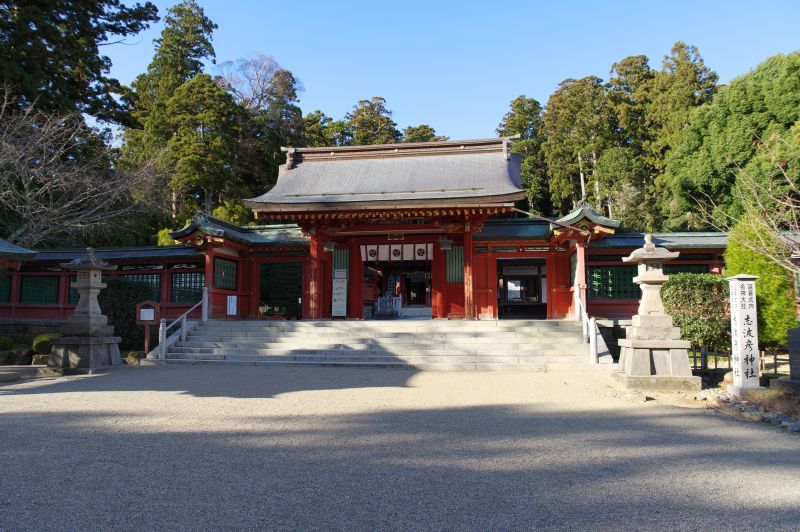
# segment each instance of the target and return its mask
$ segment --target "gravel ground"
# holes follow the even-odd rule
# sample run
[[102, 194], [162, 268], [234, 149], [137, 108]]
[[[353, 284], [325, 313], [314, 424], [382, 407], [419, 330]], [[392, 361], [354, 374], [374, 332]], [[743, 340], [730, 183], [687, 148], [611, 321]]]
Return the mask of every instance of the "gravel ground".
[[748, 423], [700, 408], [671, 406], [660, 400], [643, 402], [618, 391], [607, 375], [561, 375], [517, 373], [419, 373], [411, 371], [357, 368], [229, 367], [213, 366], [145, 366], [124, 368], [104, 375], [30, 380], [0, 386], [0, 530], [146, 530], [254, 529], [394, 530], [629, 529], [800, 529], [800, 437], [765, 424]]

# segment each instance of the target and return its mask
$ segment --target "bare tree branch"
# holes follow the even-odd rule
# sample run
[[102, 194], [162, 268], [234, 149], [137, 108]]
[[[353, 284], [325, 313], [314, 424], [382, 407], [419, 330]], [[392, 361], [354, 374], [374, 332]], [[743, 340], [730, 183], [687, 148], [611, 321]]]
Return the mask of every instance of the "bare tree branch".
[[79, 113], [57, 116], [38, 112], [33, 105], [22, 109], [4, 92], [0, 106], [0, 230], [12, 242], [29, 247], [44, 243], [53, 243], [62, 238], [84, 233], [88, 230], [112, 224], [121, 217], [130, 214], [135, 207], [131, 199], [131, 191], [138, 189], [153, 172], [152, 164], [129, 172], [114, 168], [111, 149], [88, 127]]
[[795, 143], [774, 135], [767, 141], [758, 138], [756, 145], [769, 160], [771, 171], [765, 175], [739, 166], [736, 175], [736, 181], [732, 191], [734, 202], [742, 211], [735, 215], [724, 208], [713, 198], [706, 194], [693, 198], [697, 206], [699, 215], [705, 223], [721, 231], [730, 232], [734, 226], [744, 226], [745, 231], [738, 231], [730, 236], [740, 244], [755, 252], [760, 254], [794, 274], [800, 274], [800, 178], [797, 162], [793, 165], [788, 164], [787, 157], [800, 162], [800, 153]]

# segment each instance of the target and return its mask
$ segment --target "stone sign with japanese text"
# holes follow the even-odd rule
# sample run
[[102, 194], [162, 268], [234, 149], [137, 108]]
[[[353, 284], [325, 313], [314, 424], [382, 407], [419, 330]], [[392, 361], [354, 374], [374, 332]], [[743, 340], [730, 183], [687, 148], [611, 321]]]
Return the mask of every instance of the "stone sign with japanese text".
[[759, 371], [760, 365], [757, 320], [757, 313], [755, 283], [757, 277], [745, 274], [741, 274], [729, 278], [730, 294], [731, 338], [732, 349], [731, 354], [731, 363], [733, 374], [733, 385], [728, 387], [728, 391], [734, 395], [740, 395], [742, 390], [760, 388], [760, 378]]

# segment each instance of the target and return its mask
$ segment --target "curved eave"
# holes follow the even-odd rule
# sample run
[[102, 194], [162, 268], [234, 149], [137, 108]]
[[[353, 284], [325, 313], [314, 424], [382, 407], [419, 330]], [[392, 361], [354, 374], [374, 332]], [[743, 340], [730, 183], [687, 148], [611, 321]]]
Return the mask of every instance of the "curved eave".
[[277, 213], [333, 211], [348, 210], [354, 211], [365, 210], [394, 210], [410, 208], [458, 208], [482, 206], [487, 207], [506, 207], [513, 206], [513, 202], [526, 197], [525, 191], [493, 196], [433, 199], [429, 198], [396, 200], [374, 200], [351, 202], [322, 201], [304, 202], [270, 202], [254, 198], [243, 201], [244, 205], [256, 212], [273, 212]]

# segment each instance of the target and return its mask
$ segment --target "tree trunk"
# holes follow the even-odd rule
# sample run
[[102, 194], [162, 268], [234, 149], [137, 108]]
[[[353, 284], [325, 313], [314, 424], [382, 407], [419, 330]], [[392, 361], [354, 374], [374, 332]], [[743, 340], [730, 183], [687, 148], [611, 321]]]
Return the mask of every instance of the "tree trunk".
[[584, 173], [583, 168], [582, 157], [580, 153], [578, 153], [578, 160], [580, 179], [581, 195], [581, 199], [586, 199], [586, 191]]
[[175, 220], [177, 219], [177, 191], [173, 189], [171, 195], [171, 199], [172, 199], [171, 203], [172, 213], [172, 219]]

